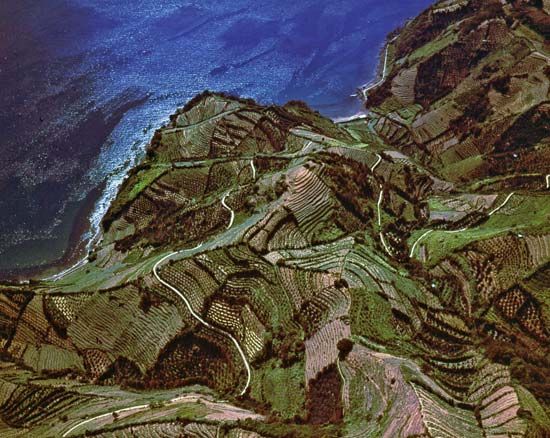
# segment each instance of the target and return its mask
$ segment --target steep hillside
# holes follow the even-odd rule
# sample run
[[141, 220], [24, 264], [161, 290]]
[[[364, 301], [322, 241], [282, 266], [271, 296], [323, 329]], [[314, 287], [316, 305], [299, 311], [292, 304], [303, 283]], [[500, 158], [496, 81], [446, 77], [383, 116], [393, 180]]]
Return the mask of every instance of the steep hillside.
[[83, 265], [45, 280], [0, 286], [0, 435], [5, 436], [42, 436], [339, 437], [542, 437], [550, 434], [550, 196], [550, 161], [548, 157], [548, 47], [543, 35], [548, 17], [542, 4], [463, 1], [442, 1], [410, 23], [390, 42], [385, 79], [367, 91], [368, 117], [336, 125], [300, 102], [267, 107], [228, 95], [204, 92], [175, 113], [168, 125], [156, 131], [143, 162], [130, 173], [104, 219], [101, 239]]
[[535, 190], [548, 188], [545, 177], [550, 171], [550, 157], [548, 121], [550, 112], [548, 97], [549, 88], [550, 18], [541, 2], [486, 0], [441, 2], [411, 22], [391, 44], [391, 68], [386, 81], [368, 93], [367, 105], [371, 111], [370, 121], [373, 127], [387, 142], [420, 160], [446, 179], [463, 185], [476, 180], [494, 190], [512, 187], [523, 187]]

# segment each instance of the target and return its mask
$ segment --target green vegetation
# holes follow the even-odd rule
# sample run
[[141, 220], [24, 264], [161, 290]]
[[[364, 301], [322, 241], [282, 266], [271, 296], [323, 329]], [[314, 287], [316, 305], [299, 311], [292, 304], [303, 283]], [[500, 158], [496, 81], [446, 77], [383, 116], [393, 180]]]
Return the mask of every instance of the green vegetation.
[[352, 289], [352, 300], [350, 316], [352, 331], [353, 334], [363, 336], [372, 341], [386, 345], [389, 344], [395, 344], [399, 335], [395, 330], [395, 322], [392, 317], [391, 312], [391, 306], [389, 302], [374, 292], [366, 289]]
[[413, 52], [407, 58], [409, 62], [413, 62], [419, 59], [423, 58], [427, 58], [439, 52], [443, 49], [457, 41], [458, 35], [455, 31], [449, 31], [440, 37], [424, 45]]
[[[466, 230], [461, 232], [451, 233], [447, 231], [434, 231], [422, 240], [422, 244], [426, 246], [428, 254], [428, 258], [427, 262], [429, 266], [433, 266], [447, 256], [469, 244], [474, 241], [490, 238], [511, 231], [511, 228], [485, 228], [481, 227], [476, 229]], [[423, 233], [417, 232], [411, 236], [410, 242], [411, 246]]]
[[[267, 404], [274, 415], [284, 420], [288, 420], [294, 418], [305, 417], [305, 399], [304, 376], [304, 367], [303, 363], [299, 362], [287, 368], [278, 367], [276, 363], [272, 362], [268, 362], [257, 373], [255, 377], [255, 384], [252, 389], [251, 395], [260, 402]], [[284, 387], [284, 391], [280, 390]]]
[[492, 215], [484, 225], [487, 229], [494, 228], [501, 228], [510, 227], [522, 229], [531, 229], [542, 232], [546, 231], [550, 226], [549, 220], [550, 214], [550, 199], [548, 196], [526, 195], [519, 194], [514, 196], [510, 201], [512, 211], [508, 214], [505, 213]]
[[456, 181], [460, 181], [468, 178], [468, 176], [473, 171], [483, 164], [484, 160], [482, 155], [471, 156], [463, 160], [456, 161], [457, 159], [455, 154], [451, 154], [451, 157], [446, 157], [444, 153], [441, 158], [444, 163], [448, 162], [442, 166], [440, 171], [442, 175], [451, 180]]
[[0, 435], [45, 436], [112, 433], [122, 436], [330, 437], [341, 436], [441, 436], [530, 436], [531, 431], [546, 433], [550, 409], [549, 376], [550, 197], [545, 178], [550, 172], [545, 125], [549, 110], [547, 64], [528, 47], [540, 47], [540, 7], [512, 2], [504, 7], [499, 0], [442, 1], [410, 23], [390, 41], [388, 78], [368, 93], [366, 118], [336, 124], [300, 102], [264, 107], [251, 100], [207, 92], [192, 100], [155, 133], [143, 162], [130, 173], [103, 222], [103, 232], [85, 264], [49, 280], [0, 286]]
[[443, 203], [441, 198], [430, 198], [428, 201], [428, 206], [429, 204], [430, 211], [443, 212], [455, 211], [450, 207], [448, 206]]
[[137, 182], [133, 183], [129, 192], [127, 196], [126, 202], [130, 202], [136, 198], [140, 193], [154, 181], [167, 170], [165, 166], [159, 166], [154, 166], [144, 171], [137, 174]]
[[[508, 213], [500, 211], [493, 215], [480, 225], [463, 231], [452, 232], [441, 230], [435, 230], [421, 241], [421, 244], [426, 246], [428, 253], [428, 264], [432, 267], [445, 257], [462, 248], [472, 242], [489, 239], [507, 233], [524, 234], [531, 231], [542, 232], [549, 230], [548, 216], [550, 218], [550, 202], [546, 196], [528, 196], [517, 194], [511, 199], [507, 210], [512, 210]], [[449, 211], [437, 200], [433, 198], [430, 202], [432, 209], [440, 211]], [[409, 240], [409, 247], [426, 231], [420, 230], [412, 234]], [[499, 202], [497, 199], [496, 205], [503, 201], [503, 197]]]
[[165, 165], [148, 165], [139, 170], [134, 171], [123, 184], [122, 188], [110, 207], [111, 214], [114, 214], [119, 211], [126, 205], [132, 201], [158, 178], [168, 170]]

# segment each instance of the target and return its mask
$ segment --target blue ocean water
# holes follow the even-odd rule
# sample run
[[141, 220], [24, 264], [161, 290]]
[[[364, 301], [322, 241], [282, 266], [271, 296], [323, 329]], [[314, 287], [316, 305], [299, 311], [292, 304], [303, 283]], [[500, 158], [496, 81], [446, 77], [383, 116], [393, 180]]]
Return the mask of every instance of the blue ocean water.
[[7, 165], [0, 173], [0, 207], [9, 214], [0, 223], [0, 270], [49, 262], [60, 256], [66, 249], [78, 206], [101, 182], [106, 183], [91, 222], [96, 226], [126, 170], [139, 156], [152, 133], [176, 108], [204, 89], [224, 91], [256, 99], [263, 103], [282, 103], [291, 99], [302, 99], [329, 117], [342, 117], [356, 113], [360, 108], [359, 102], [350, 96], [357, 86], [373, 78], [378, 62], [378, 57], [387, 33], [432, 4], [430, 0], [267, 0], [263, 1], [237, 0], [200, 1], [193, 0], [3, 0], [0, 9], [0, 78], [5, 94], [0, 99], [0, 132], [4, 139], [0, 147]]

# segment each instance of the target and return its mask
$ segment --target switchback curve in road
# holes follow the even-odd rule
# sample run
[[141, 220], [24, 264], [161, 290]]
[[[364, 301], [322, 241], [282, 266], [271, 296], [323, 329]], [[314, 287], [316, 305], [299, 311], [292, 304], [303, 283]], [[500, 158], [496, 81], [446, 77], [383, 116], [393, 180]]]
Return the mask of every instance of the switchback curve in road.
[[[245, 394], [251, 382], [251, 368], [245, 354], [237, 340], [233, 335], [211, 324], [205, 320], [193, 309], [189, 300], [175, 287], [161, 278], [158, 272], [158, 267], [167, 260], [174, 256], [186, 251], [192, 251], [188, 249], [168, 254], [156, 263], [153, 268], [153, 273], [156, 279], [162, 284], [178, 295], [183, 301], [191, 315], [204, 326], [230, 339], [235, 346], [241, 357], [247, 373], [247, 378], [246, 383], [240, 394], [241, 395]], [[191, 250], [200, 248], [201, 244]]]
[[378, 157], [376, 162], [375, 163], [371, 168], [371, 172], [375, 173], [374, 172], [376, 168], [380, 163], [382, 160], [382, 158], [377, 152], [376, 155]]
[[235, 214], [233, 210], [227, 205], [225, 201], [226, 197], [231, 193], [229, 192], [227, 192], [223, 197], [221, 201], [223, 207], [229, 211], [231, 216], [230, 215], [230, 219], [227, 229], [230, 229], [233, 224], [235, 216]]

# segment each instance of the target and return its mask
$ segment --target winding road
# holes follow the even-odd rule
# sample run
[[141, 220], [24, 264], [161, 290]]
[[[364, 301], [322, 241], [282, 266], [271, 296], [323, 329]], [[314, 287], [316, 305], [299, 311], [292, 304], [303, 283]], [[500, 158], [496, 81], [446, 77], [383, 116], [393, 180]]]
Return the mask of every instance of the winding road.
[[384, 236], [382, 232], [379, 232], [379, 236], [382, 244], [385, 250], [388, 254], [389, 256], [393, 257], [393, 255], [390, 249], [385, 240]]
[[250, 162], [250, 164], [253, 176], [253, 179], [255, 182], [256, 178], [256, 170], [253, 159], [251, 159]]
[[[165, 256], [155, 263], [153, 270], [153, 274], [158, 281], [176, 294], [184, 303], [187, 309], [190, 313], [199, 323], [231, 340], [235, 346], [240, 355], [246, 370], [247, 376], [245, 385], [239, 395], [244, 395], [249, 387], [251, 380], [251, 368], [243, 350], [235, 337], [229, 333], [207, 322], [196, 312], [195, 312], [186, 296], [175, 287], [160, 277], [158, 270], [161, 265], [171, 258], [184, 253], [194, 251], [200, 248], [203, 244], [201, 243], [195, 247], [173, 252]], [[61, 437], [65, 437], [78, 428], [96, 420], [129, 411], [138, 411], [150, 409], [150, 404], [145, 404], [121, 409], [97, 416], [83, 421], [75, 425], [65, 432]], [[87, 261], [84, 258], [83, 260], [67, 270], [49, 278], [55, 281], [60, 278], [75, 270]], [[223, 197], [221, 201], [223, 207], [230, 211], [231, 215], [227, 230], [233, 225], [235, 215], [234, 211], [226, 204], [225, 199], [231, 192], [227, 192]], [[255, 180], [256, 173], [252, 159], [250, 162]], [[179, 401], [182, 397], [178, 397], [169, 401], [170, 404]]]
[[311, 140], [307, 140], [309, 141], [305, 144], [304, 145], [300, 151], [297, 151], [292, 154], [288, 155], [291, 157], [295, 158], [303, 156], [308, 152], [306, 152], [313, 143], [313, 141]]
[[429, 230], [427, 231], [419, 237], [413, 245], [411, 249], [409, 257], [412, 258], [414, 254], [416, 247], [422, 239], [426, 237], [426, 236], [434, 231], [435, 230]]
[[377, 166], [381, 163], [382, 159], [382, 158], [377, 152], [376, 155], [378, 158], [374, 165], [371, 168], [371, 172], [375, 173], [374, 172]]
[[[378, 225], [379, 229], [379, 237], [383, 246], [385, 250], [388, 254], [389, 256], [393, 257], [391, 250], [387, 244], [384, 237], [383, 233], [381, 229], [382, 224], [381, 217], [381, 206], [383, 199], [384, 192], [382, 187], [380, 184], [380, 192], [377, 204]], [[372, 168], [374, 169], [378, 163]]]
[[[164, 402], [165, 406], [180, 403], [200, 403], [208, 408], [220, 411], [224, 413], [227, 412], [229, 418], [236, 414], [238, 419], [241, 418], [264, 419], [261, 415], [253, 413], [244, 409], [233, 406], [224, 401], [215, 401], [198, 393], [191, 393], [178, 396]], [[140, 412], [154, 409], [154, 405], [150, 404], [142, 404], [135, 406], [129, 407], [116, 410], [103, 414], [98, 415], [89, 419], [82, 421], [73, 426], [62, 435], [63, 438], [67, 436], [79, 428], [89, 423], [105, 418], [112, 417], [113, 422], [115, 420], [114, 415], [118, 415], [130, 412], [127, 416]]]
[[176, 288], [161, 278], [158, 272], [158, 267], [172, 257], [181, 253], [182, 251], [169, 254], [156, 263], [153, 269], [153, 273], [158, 281], [178, 295], [183, 301], [191, 315], [204, 326], [230, 339], [238, 351], [241, 357], [247, 373], [247, 378], [246, 383], [240, 394], [241, 395], [245, 394], [250, 384], [251, 378], [251, 369], [245, 354], [235, 337], [229, 333], [205, 321], [192, 307], [188, 299]]
[[[250, 365], [243, 350], [235, 337], [229, 333], [211, 324], [202, 318], [192, 307], [190, 302], [182, 292], [159, 276], [158, 270], [161, 265], [171, 258], [184, 253], [194, 251], [202, 247], [203, 242], [192, 248], [188, 248], [168, 254], [155, 263], [153, 269], [153, 273], [155, 277], [159, 282], [172, 291], [183, 301], [188, 311], [199, 323], [212, 330], [231, 340], [241, 357], [247, 373], [247, 377], [245, 385], [239, 394], [244, 396], [250, 385], [252, 372]], [[63, 438], [67, 436], [77, 429], [89, 423], [100, 419], [130, 411], [140, 412], [139, 411], [151, 409], [150, 403], [120, 409], [93, 417], [82, 421], [73, 426], [62, 435]], [[231, 212], [231, 218], [228, 229], [232, 226], [234, 218], [234, 211], [225, 204], [225, 199], [229, 192], [224, 195], [222, 202], [223, 206]], [[169, 404], [178, 402], [188, 396], [180, 396], [168, 401]], [[75, 267], [70, 269], [77, 269]]]
[[511, 192], [506, 198], [502, 204], [487, 214], [490, 216], [491, 216], [507, 205], [507, 204], [515, 193], [516, 192]]
[[360, 90], [365, 100], [367, 96], [367, 92], [376, 87], [382, 84], [386, 78], [387, 74], [387, 67], [390, 44], [398, 38], [395, 37], [387, 43], [385, 52], [383, 69], [382, 76], [380, 80], [371, 85], [366, 84], [361, 87]]
[[[515, 193], [516, 192], [511, 192], [505, 199], [502, 204], [501, 204], [490, 212], [489, 211], [488, 216], [492, 216], [493, 215], [506, 206]], [[409, 256], [411, 258], [413, 257], [417, 246], [420, 242], [422, 240], [428, 235], [435, 230], [428, 230], [424, 233], [416, 240], [411, 249]], [[468, 230], [468, 228], [467, 227], [457, 230], [446, 230], [445, 233], [453, 234], [454, 233], [460, 233]], [[546, 180], [550, 182], [550, 175], [548, 175]]]
[[41, 279], [44, 281], [51, 281], [55, 282], [59, 280], [69, 274], [75, 271], [79, 268], [84, 265], [88, 262], [88, 257], [86, 256], [69, 268], [61, 272], [48, 277]]
[[235, 215], [234, 211], [227, 205], [225, 201], [226, 197], [230, 194], [230, 191], [223, 196], [223, 197], [221, 201], [223, 207], [229, 211], [231, 216], [230, 215], [230, 219], [227, 229], [230, 229], [232, 226], [234, 221]]
[[[342, 371], [340, 362], [340, 358], [339, 355], [336, 359], [336, 363], [338, 372], [341, 380], [342, 382], [342, 388], [344, 388], [347, 384], [345, 377]], [[344, 410], [346, 409], [345, 396], [343, 389], [341, 392], [341, 397], [342, 409]]]
[[[382, 185], [379, 185], [380, 191], [377, 203], [377, 221], [379, 229], [379, 237], [383, 247], [389, 256], [393, 256], [391, 251], [385, 240], [383, 233], [381, 229], [382, 224], [381, 215], [381, 206], [383, 199], [384, 191]], [[376, 152], [377, 160], [371, 168], [371, 172], [375, 173], [374, 172], [376, 168], [382, 161], [382, 157]]]
[[[198, 249], [202, 246], [202, 243], [191, 249], [186, 249], [168, 254], [157, 262], [156, 263], [153, 268], [153, 273], [156, 279], [162, 284], [170, 289], [180, 297], [193, 317], [204, 326], [224, 336], [232, 341], [239, 353], [241, 357], [247, 373], [247, 378], [246, 383], [240, 394], [241, 395], [245, 394], [251, 382], [251, 368], [245, 354], [237, 340], [233, 335], [205, 321], [192, 307], [190, 302], [181, 291], [161, 278], [158, 272], [159, 266], [169, 259], [180, 254]], [[230, 211], [231, 215], [230, 221], [227, 229], [231, 228], [233, 223], [235, 214], [233, 210], [225, 203], [225, 199], [230, 192], [227, 192], [222, 199], [221, 204]]]
[[380, 186], [380, 192], [377, 204], [377, 215], [378, 217], [377, 222], [378, 220], [378, 225], [380, 228], [382, 224], [381, 221], [381, 206], [383, 199], [384, 192], [382, 188], [382, 186]]
[[546, 175], [546, 188], [549, 189], [550, 189], [550, 174]]
[[[103, 414], [97, 416], [80, 422], [75, 425], [65, 432], [61, 437], [65, 437], [78, 428], [84, 425], [89, 423], [100, 419], [114, 416], [129, 411], [136, 411], [136, 412], [149, 409], [151, 405], [147, 404], [143, 404], [145, 405], [140, 405], [121, 409], [110, 412]], [[172, 402], [172, 400], [169, 401]]]
[[365, 84], [362, 88], [363, 95], [365, 96], [367, 92], [383, 83], [386, 78], [387, 72], [387, 65], [390, 43], [387, 44], [385, 52], [384, 63], [382, 75], [381, 79], [375, 83], [369, 86], [370, 85]]

